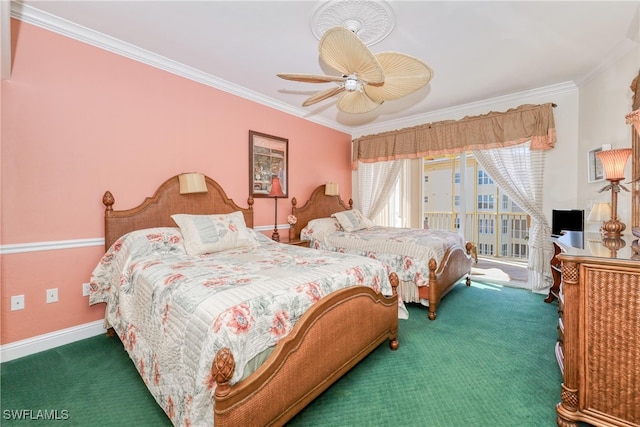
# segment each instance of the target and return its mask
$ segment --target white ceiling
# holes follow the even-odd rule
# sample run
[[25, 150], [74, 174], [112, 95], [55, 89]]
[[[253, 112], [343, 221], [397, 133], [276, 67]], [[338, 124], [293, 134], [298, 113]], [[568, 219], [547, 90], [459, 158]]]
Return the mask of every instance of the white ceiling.
[[[395, 27], [386, 39], [370, 47], [372, 52], [398, 51], [420, 58], [434, 70], [434, 77], [426, 87], [402, 99], [388, 102], [367, 114], [353, 115], [338, 112], [333, 98], [307, 108], [300, 107], [303, 101], [317, 91], [328, 88], [334, 83], [315, 84], [286, 81], [276, 77], [277, 73], [337, 74], [319, 62], [316, 38], [311, 31], [310, 20], [321, 2], [313, 1], [51, 1], [25, 0], [11, 5], [13, 16], [119, 52], [137, 52], [134, 57], [254, 100], [350, 133], [362, 133], [362, 129], [394, 128], [408, 118], [483, 100], [569, 83], [578, 86], [598, 72], [599, 67], [636, 47], [639, 41], [638, 1], [388, 1], [395, 15]], [[357, 0], [358, 6], [366, 7], [365, 1]]]

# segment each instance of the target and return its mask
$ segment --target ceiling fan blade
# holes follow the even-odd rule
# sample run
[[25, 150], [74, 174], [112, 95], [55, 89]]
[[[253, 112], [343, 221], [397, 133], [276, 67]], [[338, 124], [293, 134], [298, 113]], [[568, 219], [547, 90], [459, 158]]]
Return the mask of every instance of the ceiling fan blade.
[[383, 84], [378, 86], [364, 86], [364, 90], [371, 99], [378, 102], [397, 99], [405, 96], [425, 86], [431, 79], [433, 75], [432, 69], [420, 60], [411, 56], [405, 54], [394, 52], [383, 52], [375, 55], [384, 70], [385, 76], [385, 80]]
[[296, 81], [308, 83], [314, 83], [337, 82], [341, 82], [345, 80], [345, 78], [341, 76], [332, 76], [322, 75], [287, 73], [281, 73], [276, 75], [283, 79]]
[[381, 105], [382, 102], [377, 102], [368, 97], [364, 92], [358, 91], [351, 91], [349, 92], [345, 92], [338, 100], [336, 105], [339, 110], [346, 113], [357, 114], [365, 113], [371, 111]]
[[385, 75], [383, 69], [376, 58], [362, 41], [351, 31], [343, 27], [334, 27], [327, 30], [323, 35], [319, 44], [319, 52], [320, 56], [325, 63], [341, 73], [347, 76], [355, 74], [358, 79], [370, 84], [382, 84], [385, 80]]
[[311, 105], [331, 97], [345, 91], [344, 86], [341, 86], [329, 89], [317, 93], [306, 100], [302, 105], [304, 107]]

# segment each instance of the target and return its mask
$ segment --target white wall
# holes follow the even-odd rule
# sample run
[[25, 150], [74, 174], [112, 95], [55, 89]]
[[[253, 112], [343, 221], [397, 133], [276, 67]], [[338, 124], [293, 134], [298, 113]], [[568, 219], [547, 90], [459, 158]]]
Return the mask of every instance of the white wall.
[[[598, 73], [595, 78], [580, 86], [578, 147], [577, 155], [580, 160], [578, 171], [578, 207], [588, 210], [595, 201], [602, 201], [606, 202], [611, 200], [611, 191], [601, 193], [597, 192], [608, 182], [588, 183], [587, 178], [587, 165], [586, 161], [588, 151], [605, 144], [611, 144], [612, 148], [626, 148], [631, 147], [632, 126], [625, 124], [625, 115], [631, 112], [632, 101], [631, 82], [638, 74], [640, 67], [640, 46], [626, 55], [610, 63]], [[630, 193], [621, 191], [618, 196], [618, 218], [627, 225], [627, 231], [630, 231], [631, 215], [631, 200]], [[628, 162], [623, 183], [631, 181], [631, 161]], [[597, 230], [598, 224], [587, 224], [589, 230]], [[631, 185], [625, 185], [629, 190]]]

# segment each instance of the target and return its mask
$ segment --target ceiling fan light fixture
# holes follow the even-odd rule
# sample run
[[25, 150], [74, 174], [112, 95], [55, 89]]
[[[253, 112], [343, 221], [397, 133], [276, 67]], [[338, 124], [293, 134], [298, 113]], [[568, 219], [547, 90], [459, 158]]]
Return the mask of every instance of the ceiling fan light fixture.
[[348, 91], [353, 91], [359, 89], [359, 83], [357, 79], [353, 78], [350, 77], [345, 80], [344, 85], [345, 89]]

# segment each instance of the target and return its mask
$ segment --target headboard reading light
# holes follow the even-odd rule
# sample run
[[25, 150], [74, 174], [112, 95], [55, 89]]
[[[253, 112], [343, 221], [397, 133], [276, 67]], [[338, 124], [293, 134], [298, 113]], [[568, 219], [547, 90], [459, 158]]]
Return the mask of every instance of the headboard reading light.
[[199, 173], [184, 173], [179, 176], [180, 190], [180, 194], [203, 193], [208, 192], [207, 187], [204, 175]]

